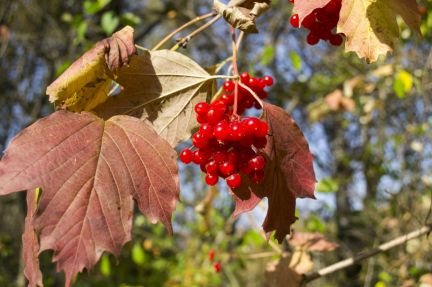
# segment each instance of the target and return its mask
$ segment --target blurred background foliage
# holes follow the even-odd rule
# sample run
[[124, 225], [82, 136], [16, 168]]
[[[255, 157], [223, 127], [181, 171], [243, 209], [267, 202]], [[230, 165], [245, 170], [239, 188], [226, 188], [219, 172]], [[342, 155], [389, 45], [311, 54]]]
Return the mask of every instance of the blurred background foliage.
[[[288, 23], [292, 5], [286, 0], [274, 0], [272, 10], [258, 20], [261, 34], [247, 36], [241, 48], [240, 68], [258, 75], [269, 74], [275, 77], [277, 84], [271, 91], [270, 100], [290, 111], [304, 132], [315, 156], [315, 166], [318, 179], [316, 200], [297, 200], [300, 220], [294, 225], [295, 233], [319, 233], [340, 246], [336, 249], [312, 250], [287, 241], [281, 246], [266, 242], [260, 228], [265, 212], [265, 202], [257, 210], [235, 220], [231, 218], [233, 203], [225, 187], [211, 190], [203, 184], [198, 170], [181, 166], [182, 182], [182, 198], [174, 217], [175, 234], [171, 238], [161, 225], [151, 225], [140, 214], [135, 217], [133, 241], [127, 244], [120, 258], [105, 255], [95, 269], [79, 276], [73, 286], [291, 286], [282, 280], [274, 285], [265, 269], [282, 257], [291, 258], [291, 267], [300, 272], [315, 270], [430, 223], [432, 184], [432, 111], [431, 107], [432, 71], [432, 1], [419, 1], [422, 18], [423, 38], [413, 34], [401, 23], [402, 41], [396, 48], [394, 54], [371, 65], [324, 43], [311, 47], [305, 44], [305, 31], [291, 28]], [[144, 0], [136, 1], [114, 0], [0, 0], [0, 146], [3, 151], [9, 140], [23, 128], [53, 110], [45, 95], [46, 86], [97, 41], [126, 25], [134, 26], [136, 43], [150, 49], [164, 36], [183, 23], [211, 10], [211, 0]], [[310, 286], [432, 286], [432, 239], [424, 237], [314, 282]], [[25, 286], [20, 255], [25, 206], [23, 195], [12, 195], [0, 198], [0, 286]], [[205, 67], [214, 65], [230, 56], [228, 27], [222, 20], [194, 40], [182, 51]], [[63, 274], [55, 274], [55, 266], [49, 262], [52, 254], [44, 253], [41, 260], [46, 286], [63, 286]], [[221, 267], [219, 274], [214, 267], [216, 261]], [[214, 251], [215, 255], [212, 261], [208, 254]]]

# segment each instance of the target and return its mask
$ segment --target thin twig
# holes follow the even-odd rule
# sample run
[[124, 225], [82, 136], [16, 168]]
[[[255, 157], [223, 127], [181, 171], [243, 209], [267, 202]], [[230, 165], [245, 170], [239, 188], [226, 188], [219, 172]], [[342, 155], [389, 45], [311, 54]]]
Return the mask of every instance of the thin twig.
[[348, 259], [341, 261], [315, 272], [304, 275], [302, 283], [307, 283], [341, 270], [351, 266], [363, 260], [371, 257], [400, 245], [404, 244], [408, 241], [429, 233], [431, 230], [431, 226], [424, 226], [419, 229], [405, 235], [399, 237], [370, 250], [360, 253]]
[[210, 12], [210, 13], [199, 16], [191, 20], [178, 28], [169, 34], [157, 44], [156, 45], [152, 50], [153, 51], [160, 49], [163, 45], [178, 33], [182, 31], [192, 25], [198, 22], [213, 16], [215, 15], [215, 12]]
[[217, 15], [210, 21], [205, 24], [199, 28], [195, 30], [185, 37], [180, 39], [177, 44], [172, 47], [171, 49], [172, 51], [176, 51], [179, 47], [183, 47], [193, 38], [197, 35], [205, 30], [211, 26], [221, 18], [221, 15]]
[[[237, 77], [239, 76], [238, 67], [238, 62], [237, 64], [238, 58], [238, 51], [236, 39], [236, 33], [234, 27], [230, 26], [231, 35], [232, 39], [232, 59], [233, 75]], [[238, 113], [237, 115], [238, 103], [238, 98], [239, 82], [237, 78], [235, 81], [234, 79], [235, 86], [234, 95], [234, 99], [233, 116], [239, 118]]]
[[262, 107], [263, 107], [263, 103], [262, 101], [256, 93], [246, 85], [240, 82], [239, 81], [239, 85], [248, 91], [255, 99], [260, 105]]

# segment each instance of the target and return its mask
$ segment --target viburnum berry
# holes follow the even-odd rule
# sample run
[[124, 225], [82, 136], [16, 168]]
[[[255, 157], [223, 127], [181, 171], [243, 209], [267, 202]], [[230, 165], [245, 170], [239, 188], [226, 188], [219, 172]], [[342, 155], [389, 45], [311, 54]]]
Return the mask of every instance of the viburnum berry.
[[183, 163], [188, 164], [191, 162], [193, 157], [192, 152], [190, 149], [184, 149], [180, 154], [180, 159]]
[[215, 256], [215, 250], [211, 249], [210, 250], [208, 254], [208, 257], [210, 261], [213, 261]]
[[[250, 89], [238, 86], [237, 97], [233, 92], [235, 88], [235, 82], [229, 80], [223, 84], [225, 92], [220, 98], [209, 104], [204, 102], [198, 103], [194, 108], [197, 120], [201, 124], [198, 130], [192, 137], [193, 148], [185, 149], [180, 154], [180, 160], [185, 163], [192, 162], [200, 167], [205, 176], [205, 182], [210, 186], [218, 184], [219, 178], [223, 178], [232, 190], [240, 187], [245, 176], [255, 183], [259, 183], [263, 181], [266, 162], [264, 157], [258, 154], [259, 150], [264, 148], [267, 142], [268, 126], [266, 122], [254, 117], [241, 115], [247, 110], [253, 107], [261, 109], [261, 105], [256, 96], [263, 99], [268, 96], [265, 89], [274, 83], [272, 76], [255, 77], [244, 71], [240, 77], [240, 81]], [[238, 110], [234, 111], [234, 100]]]
[[298, 28], [302, 26], [310, 31], [307, 36], [306, 40], [309, 45], [315, 45], [321, 40], [327, 41], [331, 44], [335, 46], [340, 46], [343, 42], [343, 34], [335, 34], [335, 29], [339, 21], [341, 6], [342, 8], [342, 0], [330, 0], [327, 5], [322, 8], [316, 9], [310, 14], [305, 17], [301, 23], [299, 23], [299, 18], [298, 14], [295, 14], [291, 17], [290, 22], [293, 27]]
[[219, 273], [221, 270], [221, 264], [218, 262], [217, 262], [213, 264], [213, 267], [216, 273]]

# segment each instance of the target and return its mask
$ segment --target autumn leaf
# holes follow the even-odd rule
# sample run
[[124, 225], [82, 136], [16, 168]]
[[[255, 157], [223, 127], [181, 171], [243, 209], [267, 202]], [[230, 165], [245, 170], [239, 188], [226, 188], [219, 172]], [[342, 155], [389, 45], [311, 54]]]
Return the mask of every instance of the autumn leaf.
[[303, 22], [304, 18], [311, 14], [317, 9], [323, 8], [324, 7], [333, 0], [300, 0], [298, 1], [294, 1], [294, 4], [293, 11], [298, 14], [299, 18], [300, 24]]
[[[153, 223], [161, 221], [171, 233], [171, 215], [179, 195], [179, 187], [175, 152], [166, 141], [157, 136], [153, 129], [138, 119], [126, 116], [117, 116], [105, 121], [90, 113], [76, 114], [64, 111], [58, 111], [50, 116], [40, 120], [24, 130], [13, 139], [0, 163], [0, 195], [42, 187], [43, 191], [39, 201], [37, 213], [32, 222], [34, 230], [40, 237], [40, 252], [50, 249], [54, 250], [54, 260], [58, 266], [58, 270], [64, 270], [66, 274], [66, 286], [70, 286], [73, 276], [84, 269], [91, 270], [105, 250], [118, 256], [123, 245], [130, 240], [133, 210], [133, 199], [135, 199], [141, 212]], [[36, 248], [34, 237], [25, 237], [25, 250]], [[32, 280], [39, 280], [31, 268], [29, 274], [25, 274]]]
[[223, 3], [218, 0], [214, 0], [213, 6], [216, 11], [232, 26], [245, 32], [252, 33], [258, 33], [258, 30], [256, 26], [255, 19], [263, 13], [270, 8], [270, 0], [234, 0], [230, 1], [227, 5]]
[[268, 263], [265, 274], [266, 282], [269, 287], [298, 287], [302, 286], [302, 276], [290, 267], [291, 260], [291, 256], [285, 256], [278, 260]]
[[57, 108], [64, 109], [75, 112], [86, 111], [90, 111], [99, 104], [107, 100], [109, 92], [111, 88], [113, 75], [112, 72], [116, 72], [119, 68], [129, 61], [130, 56], [136, 53], [133, 38], [133, 28], [127, 26], [110, 37], [99, 42], [90, 50], [77, 60], [58, 78], [47, 88], [47, 93], [51, 102], [55, 103]]
[[315, 177], [313, 167], [313, 158], [309, 150], [308, 144], [299, 128], [291, 117], [282, 109], [265, 102], [264, 107], [264, 121], [266, 121], [269, 127], [269, 134], [267, 138], [268, 143], [264, 150], [260, 151], [267, 159], [264, 182], [259, 185], [253, 184], [245, 179], [241, 187], [232, 191], [236, 205], [234, 216], [238, 216], [240, 213], [248, 211], [254, 208], [262, 198], [268, 197], [268, 209], [266, 217], [263, 224], [263, 228], [266, 233], [270, 233], [275, 231], [275, 238], [281, 243], [291, 230], [291, 226], [296, 220], [295, 214], [296, 198], [314, 198]]
[[43, 287], [42, 274], [39, 265], [39, 261], [38, 257], [39, 253], [39, 241], [32, 222], [36, 212], [37, 204], [36, 193], [41, 190], [38, 188], [34, 190], [29, 190], [27, 193], [27, 215], [25, 219], [25, 223], [24, 232], [22, 237], [23, 247], [22, 257], [24, 264], [24, 274], [29, 281], [28, 286], [31, 287]]
[[318, 233], [309, 233], [295, 232], [289, 240], [289, 244], [294, 247], [304, 250], [308, 251], [327, 252], [335, 250], [338, 246], [338, 245], [327, 240], [322, 234]]
[[116, 80], [124, 89], [121, 93], [112, 97], [107, 101], [95, 109], [95, 113], [106, 119], [114, 115], [128, 115], [140, 118], [149, 122], [160, 136], [168, 141], [172, 146], [176, 146], [179, 142], [190, 138], [193, 129], [197, 127], [194, 111], [195, 104], [206, 100], [211, 92], [213, 78], [195, 62], [189, 58], [177, 52], [161, 50], [159, 51], [145, 51], [141, 55], [133, 57], [129, 65], [121, 69]]
[[420, 33], [420, 15], [415, 0], [383, 0], [379, 1], [359, 0], [343, 0], [337, 32], [345, 34], [347, 39], [345, 46], [346, 52], [355, 52], [360, 58], [364, 58], [369, 62], [373, 62], [377, 60], [380, 55], [384, 55], [393, 50], [395, 43], [399, 38], [400, 34], [399, 27], [397, 21], [397, 16], [400, 15], [411, 29]]

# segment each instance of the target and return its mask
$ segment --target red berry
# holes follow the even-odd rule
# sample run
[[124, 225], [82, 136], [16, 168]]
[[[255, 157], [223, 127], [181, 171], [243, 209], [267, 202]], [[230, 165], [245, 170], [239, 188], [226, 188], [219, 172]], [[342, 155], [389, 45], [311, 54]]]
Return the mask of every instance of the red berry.
[[226, 152], [220, 151], [218, 151], [213, 154], [213, 158], [217, 163], [221, 163], [225, 161], [226, 161], [227, 157], [227, 156]]
[[192, 161], [196, 164], [200, 164], [199, 165], [206, 162], [206, 160], [200, 152], [199, 150], [195, 150], [193, 153]]
[[199, 129], [199, 133], [201, 133], [204, 137], [209, 139], [213, 137], [213, 126], [209, 124], [205, 123], [201, 125]]
[[242, 181], [241, 178], [240, 174], [236, 173], [235, 173], [226, 178], [226, 181], [229, 187], [233, 189], [240, 187]]
[[180, 159], [183, 163], [188, 164], [192, 161], [192, 156], [193, 158], [192, 151], [189, 149], [184, 149], [180, 154]]
[[197, 114], [200, 115], [206, 115], [209, 109], [209, 104], [205, 102], [201, 102], [196, 104], [194, 109]]
[[335, 46], [340, 46], [343, 42], [343, 38], [341, 34], [334, 34], [330, 36], [330, 43]]
[[216, 107], [211, 107], [208, 112], [207, 115], [207, 122], [211, 124], [215, 124], [218, 122], [222, 119], [224, 114], [224, 110], [220, 108]]
[[255, 171], [249, 175], [250, 180], [255, 183], [258, 184], [262, 182], [264, 178], [265, 174], [263, 170], [258, 170], [260, 171]]
[[207, 173], [205, 177], [205, 180], [208, 185], [213, 186], [217, 184], [219, 178], [218, 175], [214, 175], [214, 174]]
[[234, 96], [233, 94], [227, 95], [229, 94], [224, 94], [221, 96], [221, 100], [227, 105], [230, 106], [234, 104]]
[[295, 15], [292, 15], [290, 19], [290, 23], [294, 28], [298, 28], [300, 27], [299, 16], [298, 14], [293, 14]]
[[308, 44], [312, 46], [317, 44], [319, 42], [320, 38], [316, 35], [314, 33], [310, 32], [307, 36], [306, 40]]
[[242, 125], [238, 122], [231, 122], [229, 127], [230, 129], [230, 135], [229, 139], [233, 141], [240, 141], [245, 135], [245, 131]]
[[266, 164], [266, 161], [264, 157], [260, 155], [257, 156], [249, 160], [248, 165], [251, 166], [249, 167], [255, 171], [262, 170], [263, 170]]
[[232, 81], [226, 81], [224, 84], [224, 90], [229, 93], [233, 92], [235, 88], [235, 83]]
[[239, 168], [240, 172], [246, 175], [252, 172], [252, 170], [247, 163], [244, 163], [240, 164]]
[[219, 167], [219, 171], [220, 171], [222, 175], [227, 176], [228, 176], [234, 173], [235, 169], [236, 169], [234, 163], [229, 161], [225, 161], [227, 162], [223, 162]]
[[294, 0], [288, 0], [292, 3], [294, 3]]
[[221, 264], [219, 262], [215, 262], [217, 263], [214, 263], [213, 267], [214, 267], [215, 272], [218, 273], [221, 271]]
[[301, 23], [304, 27], [309, 29], [316, 20], [316, 14], [314, 13], [312, 13], [310, 14], [303, 19], [302, 23]]
[[219, 122], [215, 127], [213, 133], [215, 138], [220, 141], [224, 141], [224, 140], [228, 139], [228, 138], [230, 134], [230, 130], [229, 126], [227, 122], [223, 121], [224, 122]]
[[264, 82], [266, 86], [272, 86], [274, 83], [274, 81], [272, 77], [270, 76], [265, 76], [264, 78]]
[[208, 162], [206, 166], [206, 172], [210, 174], [214, 174], [217, 175], [219, 171], [219, 167], [217, 162], [215, 160], [211, 160], [213, 161]]
[[246, 135], [253, 135], [258, 131], [260, 124], [260, 120], [256, 118], [252, 117], [251, 117], [242, 121], [242, 125], [244, 126]]
[[[249, 79], [249, 83], [247, 84], [250, 88], [255, 89], [253, 88], [258, 88], [260, 87], [259, 80], [257, 78], [253, 77]], [[249, 93], [248, 91], [247, 93]]]
[[247, 84], [249, 82], [250, 76], [247, 72], [243, 72], [240, 76], [240, 79], [242, 83]]
[[204, 148], [208, 146], [208, 138], [205, 137], [202, 133], [198, 132], [193, 135], [192, 140], [193, 145], [198, 148]]
[[212, 249], [211, 248], [208, 254], [208, 257], [210, 261], [213, 261], [215, 256], [215, 251]]
[[266, 122], [262, 121], [261, 120], [258, 128], [255, 134], [256, 137], [265, 137], [267, 135], [268, 131], [268, 126]]
[[232, 150], [227, 153], [227, 158], [228, 162], [232, 162], [232, 163], [236, 164], [238, 160], [238, 154], [236, 150]]

